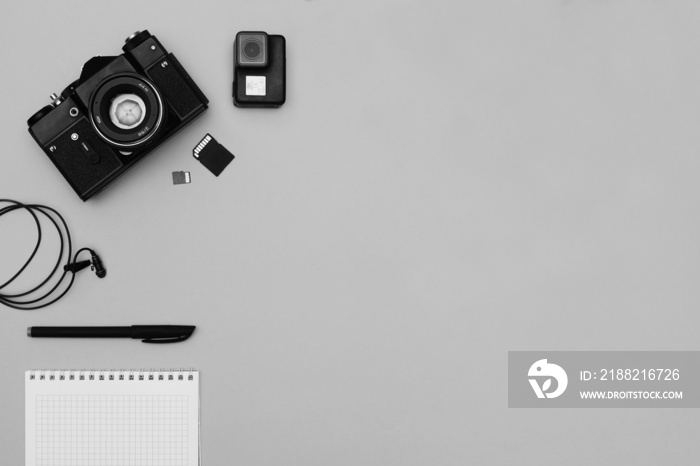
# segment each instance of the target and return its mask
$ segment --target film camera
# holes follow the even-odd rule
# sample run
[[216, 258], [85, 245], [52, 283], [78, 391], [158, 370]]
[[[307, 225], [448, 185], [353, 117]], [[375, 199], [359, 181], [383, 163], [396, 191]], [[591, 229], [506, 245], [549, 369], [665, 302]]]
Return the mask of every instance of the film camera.
[[159, 41], [147, 31], [133, 33], [125, 42], [122, 56], [93, 57], [84, 64], [80, 78], [67, 87], [59, 96], [52, 94], [52, 104], [41, 109], [27, 121], [29, 132], [83, 201], [97, 194], [162, 143], [197, 117], [207, 108], [208, 100], [180, 64], [172, 53], [168, 53]]
[[278, 108], [286, 101], [286, 39], [281, 35], [269, 35], [261, 31], [256, 32], [244, 31], [237, 34], [234, 44], [234, 66], [233, 101], [235, 106], [246, 108]]

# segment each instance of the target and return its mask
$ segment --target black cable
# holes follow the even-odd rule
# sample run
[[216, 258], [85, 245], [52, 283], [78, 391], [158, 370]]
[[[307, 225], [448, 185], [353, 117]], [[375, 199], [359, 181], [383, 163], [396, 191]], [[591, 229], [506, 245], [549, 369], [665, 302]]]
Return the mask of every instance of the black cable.
[[[101, 279], [107, 274], [100, 259], [92, 249], [84, 248], [78, 250], [71, 260], [72, 250], [72, 244], [69, 230], [63, 217], [53, 208], [37, 204], [24, 204], [10, 199], [0, 199], [0, 203], [10, 204], [0, 209], [0, 217], [16, 210], [23, 209], [31, 214], [37, 228], [37, 241], [32, 253], [22, 267], [6, 282], [0, 285], [0, 292], [16, 280], [29, 265], [35, 257], [40, 247], [42, 239], [42, 229], [38, 214], [42, 215], [49, 219], [56, 229], [60, 240], [59, 254], [56, 262], [48, 276], [36, 286], [26, 291], [13, 294], [6, 294], [0, 293], [0, 303], [19, 310], [32, 310], [42, 308], [54, 303], [63, 297], [71, 288], [75, 279], [75, 274], [90, 265]], [[65, 259], [63, 270], [57, 282], [47, 292], [43, 289], [51, 286], [49, 282], [60, 272], [59, 267]], [[87, 251], [91, 253], [91, 260], [78, 262], [78, 257], [81, 253]], [[62, 291], [58, 288], [68, 279], [67, 285]], [[53, 297], [58, 292], [57, 296]]]

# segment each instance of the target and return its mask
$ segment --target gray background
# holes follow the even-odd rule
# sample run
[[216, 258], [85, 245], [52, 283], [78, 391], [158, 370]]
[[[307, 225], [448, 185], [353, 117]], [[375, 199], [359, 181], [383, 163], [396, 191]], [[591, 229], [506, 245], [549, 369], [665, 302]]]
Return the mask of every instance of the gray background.
[[[0, 191], [4, 197], [53, 205], [67, 217], [77, 245], [97, 248], [110, 272], [104, 281], [85, 271], [64, 301], [38, 312], [3, 309], [0, 402], [3, 464], [23, 463], [23, 371], [30, 368], [143, 368], [194, 367], [202, 371], [201, 402], [203, 464], [272, 465], [655, 464], [696, 464], [698, 413], [694, 410], [520, 410], [507, 408], [507, 350], [697, 350], [699, 261], [697, 212], [700, 133], [700, 35], [698, 2], [598, 1], [287, 1], [199, 2], [14, 2], [5, 4], [0, 20], [3, 104], [0, 108]], [[127, 34], [147, 27], [177, 56], [212, 102], [209, 111], [100, 196], [83, 205], [26, 132], [25, 120], [78, 75], [82, 63], [92, 56], [117, 54]], [[284, 34], [288, 41], [288, 101], [280, 110], [242, 110], [231, 105], [231, 45], [237, 31], [249, 28]], [[128, 341], [29, 340], [23, 333], [28, 325], [123, 325], [141, 323], [194, 323], [199, 329], [189, 342], [167, 347]], [[10, 276], [33, 245], [34, 233], [27, 217], [4, 217], [0, 229], [0, 280]], [[238, 156], [218, 179], [192, 159], [191, 149], [208, 131]], [[172, 186], [171, 171], [191, 170], [192, 185]]]

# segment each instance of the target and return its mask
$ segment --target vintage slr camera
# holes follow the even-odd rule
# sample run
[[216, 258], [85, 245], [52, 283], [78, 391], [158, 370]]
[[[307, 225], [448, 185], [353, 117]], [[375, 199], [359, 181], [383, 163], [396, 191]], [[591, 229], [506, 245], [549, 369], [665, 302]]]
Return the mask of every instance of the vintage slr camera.
[[71, 84], [58, 96], [51, 94], [52, 104], [41, 109], [28, 120], [29, 132], [83, 201], [97, 194], [163, 142], [196, 118], [207, 108], [208, 100], [174, 56], [166, 51], [158, 39], [147, 31], [133, 33], [126, 41], [122, 55], [109, 57], [95, 57], [86, 62], [79, 79]]
[[280, 35], [269, 35], [261, 31], [244, 31], [237, 34], [234, 44], [234, 67], [233, 100], [235, 106], [246, 108], [278, 108], [286, 101], [286, 39]]

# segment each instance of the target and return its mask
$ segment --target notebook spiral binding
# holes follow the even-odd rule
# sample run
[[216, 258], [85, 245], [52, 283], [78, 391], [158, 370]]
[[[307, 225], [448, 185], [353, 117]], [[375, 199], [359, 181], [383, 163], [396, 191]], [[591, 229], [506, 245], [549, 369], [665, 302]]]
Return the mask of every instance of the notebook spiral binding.
[[50, 381], [72, 381], [76, 380], [81, 381], [106, 381], [119, 380], [140, 381], [147, 380], [151, 381], [155, 380], [162, 381], [193, 381], [194, 377], [195, 369], [190, 368], [188, 369], [130, 369], [108, 370], [76, 369], [54, 370], [29, 370], [29, 380]]

